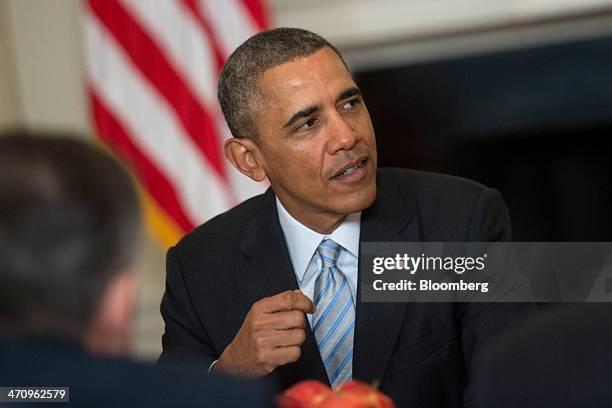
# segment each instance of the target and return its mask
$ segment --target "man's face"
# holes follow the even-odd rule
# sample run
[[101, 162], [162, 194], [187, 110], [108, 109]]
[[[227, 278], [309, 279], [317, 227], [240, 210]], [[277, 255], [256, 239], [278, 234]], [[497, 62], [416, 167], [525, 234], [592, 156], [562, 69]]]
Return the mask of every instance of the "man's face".
[[357, 87], [348, 71], [334, 51], [326, 46], [310, 56], [272, 68], [265, 72], [259, 82], [260, 89], [265, 96], [264, 107], [256, 116], [256, 125], [259, 138], [259, 144], [256, 155], [263, 167], [274, 191], [288, 210], [299, 220], [344, 215], [363, 210], [372, 204], [376, 196], [376, 167], [377, 157], [374, 131], [368, 111]]

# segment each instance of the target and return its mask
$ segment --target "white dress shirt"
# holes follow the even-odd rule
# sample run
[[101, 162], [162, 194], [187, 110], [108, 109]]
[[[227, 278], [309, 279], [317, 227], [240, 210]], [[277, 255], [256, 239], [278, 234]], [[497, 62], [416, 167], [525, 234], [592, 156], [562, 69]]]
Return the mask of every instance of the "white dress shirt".
[[[337, 265], [347, 279], [353, 300], [353, 304], [356, 305], [356, 296], [358, 273], [358, 264], [361, 212], [350, 214], [331, 234], [325, 235], [312, 230], [302, 224], [290, 215], [277, 197], [276, 199], [279, 221], [282, 228], [298, 284], [301, 291], [312, 300], [314, 296], [315, 282], [322, 266], [322, 262], [316, 251], [321, 241], [325, 238], [329, 238], [341, 246], [337, 261]], [[308, 320], [312, 326], [312, 315], [307, 314]]]

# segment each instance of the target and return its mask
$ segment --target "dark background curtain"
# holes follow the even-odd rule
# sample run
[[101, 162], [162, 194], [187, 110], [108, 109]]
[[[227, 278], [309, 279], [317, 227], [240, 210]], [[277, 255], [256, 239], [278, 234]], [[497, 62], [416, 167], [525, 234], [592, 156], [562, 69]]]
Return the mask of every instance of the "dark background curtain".
[[612, 241], [612, 37], [574, 42], [375, 70], [356, 72], [356, 78], [365, 96], [377, 134], [380, 166], [399, 166], [448, 173], [473, 179], [500, 190], [506, 199], [512, 216], [515, 241]]

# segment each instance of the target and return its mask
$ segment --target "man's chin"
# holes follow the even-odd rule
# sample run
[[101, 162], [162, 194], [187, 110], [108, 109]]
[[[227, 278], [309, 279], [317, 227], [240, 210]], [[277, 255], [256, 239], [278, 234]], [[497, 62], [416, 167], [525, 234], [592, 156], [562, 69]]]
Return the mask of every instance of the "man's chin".
[[377, 193], [376, 186], [375, 184], [370, 187], [351, 194], [346, 197], [342, 197], [342, 202], [338, 205], [343, 208], [340, 212], [347, 215], [363, 211], [370, 207], [375, 201]]

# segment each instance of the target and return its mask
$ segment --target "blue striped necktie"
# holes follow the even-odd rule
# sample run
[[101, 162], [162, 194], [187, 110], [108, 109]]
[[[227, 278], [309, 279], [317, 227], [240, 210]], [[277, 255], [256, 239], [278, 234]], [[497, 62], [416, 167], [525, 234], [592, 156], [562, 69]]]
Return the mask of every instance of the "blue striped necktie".
[[355, 320], [355, 309], [347, 279], [337, 267], [336, 263], [341, 247], [331, 239], [324, 239], [318, 246], [317, 252], [322, 261], [322, 268], [315, 282], [314, 299], [316, 310], [313, 319], [313, 330], [324, 365], [331, 385], [335, 387], [352, 378], [353, 343]]

